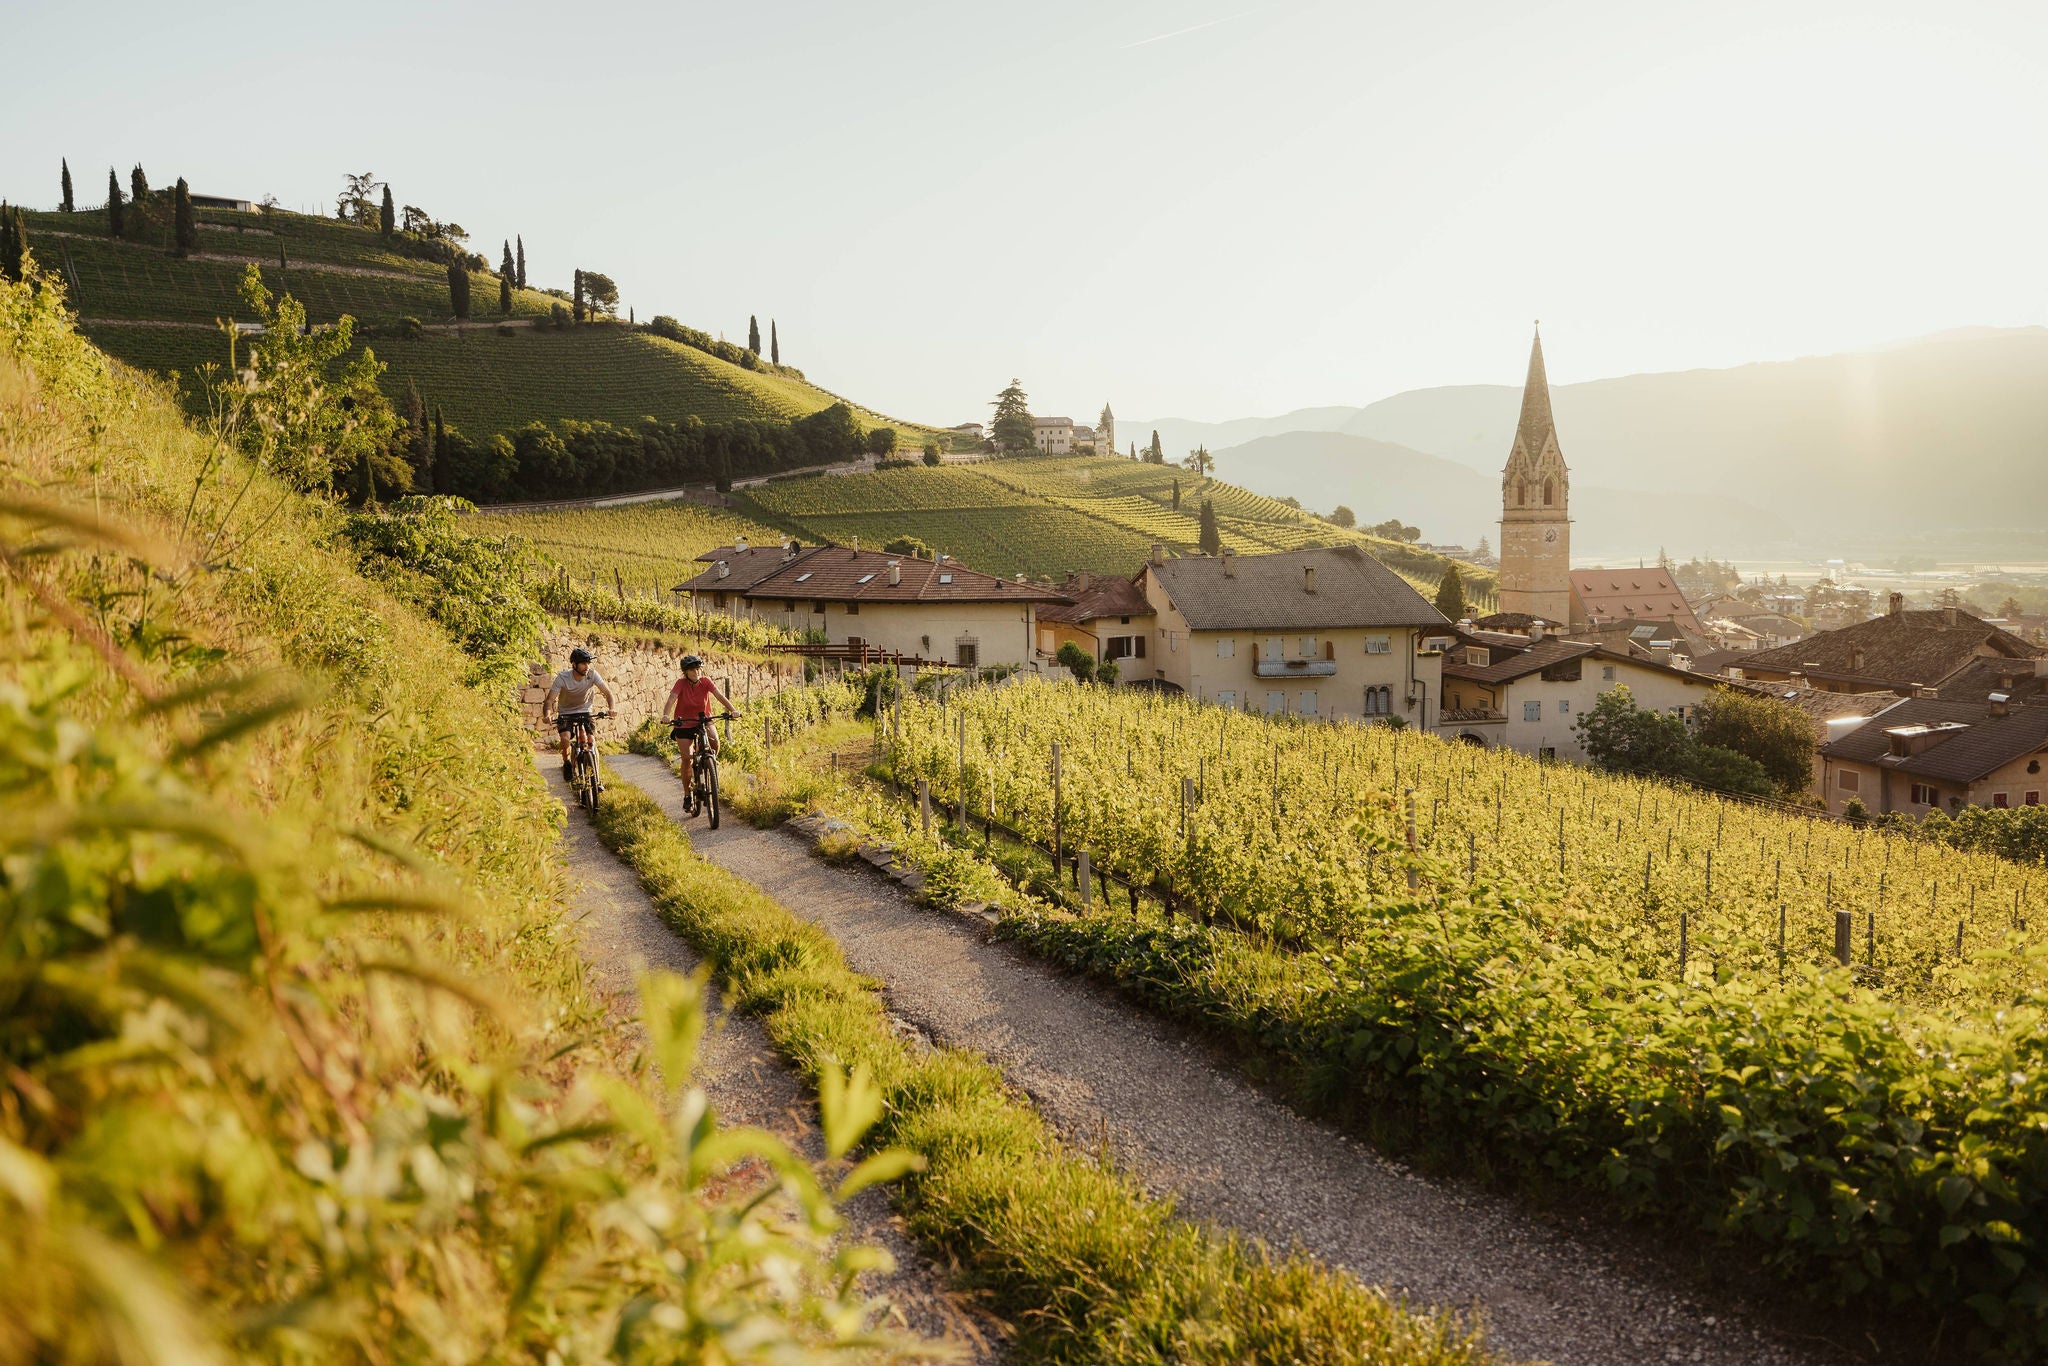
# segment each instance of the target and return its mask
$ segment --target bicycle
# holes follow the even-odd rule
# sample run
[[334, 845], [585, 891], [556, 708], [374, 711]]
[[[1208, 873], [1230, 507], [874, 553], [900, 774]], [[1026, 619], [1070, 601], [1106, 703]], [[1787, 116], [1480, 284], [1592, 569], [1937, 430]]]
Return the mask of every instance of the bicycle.
[[570, 761], [571, 771], [570, 783], [579, 804], [594, 813], [598, 810], [600, 795], [604, 789], [600, 779], [594, 732], [594, 721], [610, 717], [611, 713], [584, 713], [577, 718], [571, 733]]
[[699, 713], [700, 737], [694, 747], [688, 795], [694, 802], [695, 811], [705, 815], [709, 829], [718, 830], [721, 816], [718, 769], [718, 750], [708, 742], [714, 720], [732, 721], [738, 718], [728, 710], [714, 718], [707, 713]]

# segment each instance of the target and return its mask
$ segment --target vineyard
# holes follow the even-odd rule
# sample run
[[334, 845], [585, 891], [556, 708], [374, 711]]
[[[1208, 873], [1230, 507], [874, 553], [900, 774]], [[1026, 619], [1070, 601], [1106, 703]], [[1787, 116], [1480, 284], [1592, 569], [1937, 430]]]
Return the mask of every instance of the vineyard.
[[[961, 793], [960, 723], [964, 722], [966, 803], [1044, 842], [1090, 849], [1098, 867], [1147, 885], [1162, 882], [1185, 913], [1296, 949], [1329, 949], [1423, 898], [1491, 895], [1523, 909], [1557, 947], [1606, 955], [1642, 984], [1689, 978], [1773, 983], [1837, 963], [1838, 911], [1852, 917], [1854, 970], [1859, 983], [1900, 1002], [1971, 1007], [2043, 985], [2034, 957], [2008, 954], [2048, 902], [2048, 873], [1988, 854], [1967, 853], [1645, 780], [1616, 777], [1377, 726], [1292, 725], [1170, 698], [1027, 684], [963, 695], [945, 712], [915, 697], [905, 701], [889, 760], [897, 776], [925, 776], [950, 804]], [[1063, 772], [1056, 814], [1049, 772], [1056, 743]], [[1409, 793], [1414, 794], [1414, 842], [1407, 842]]]
[[[934, 699], [912, 693], [878, 715], [878, 774], [903, 787], [922, 780], [953, 841], [986, 848], [988, 818], [1060, 854], [1051, 896], [1006, 916], [1003, 932], [1065, 966], [1102, 977], [1167, 1013], [1232, 1036], [1308, 1106], [1547, 1190], [1576, 1182], [1622, 1211], [1722, 1237], [1817, 1299], [1937, 1317], [1988, 1360], [2037, 1361], [2048, 1344], [2048, 1181], [2037, 1160], [2048, 1104], [2042, 1049], [2044, 868], [1791, 812], [1484, 751], [1385, 728], [1288, 722], [1111, 690], [1022, 682]], [[913, 840], [915, 808], [850, 793], [845, 809], [872, 828]], [[1066, 885], [1083, 850], [1100, 885]]]
[[633, 591], [655, 588], [662, 594], [706, 568], [695, 556], [744, 536], [755, 544], [773, 544], [779, 536], [774, 530], [726, 511], [680, 500], [629, 505], [608, 509], [573, 509], [521, 514], [480, 511], [468, 520], [469, 529], [485, 534], [516, 536], [548, 556], [576, 581], [612, 585], [614, 572]]

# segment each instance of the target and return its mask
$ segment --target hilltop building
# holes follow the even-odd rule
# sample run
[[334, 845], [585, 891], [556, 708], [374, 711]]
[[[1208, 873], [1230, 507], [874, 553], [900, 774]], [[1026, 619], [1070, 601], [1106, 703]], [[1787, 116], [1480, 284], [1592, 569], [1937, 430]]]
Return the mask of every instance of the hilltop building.
[[1107, 402], [1103, 408], [1096, 427], [1077, 425], [1070, 417], [1058, 416], [1034, 417], [1034, 445], [1040, 454], [1113, 454], [1115, 450], [1114, 414]]
[[678, 588], [691, 594], [697, 608], [767, 622], [794, 630], [821, 632], [828, 644], [946, 661], [964, 667], [1031, 666], [1037, 632], [1036, 613], [1041, 603], [1065, 604], [1061, 594], [967, 569], [948, 557], [932, 560], [830, 545], [805, 547], [796, 542], [756, 547], [742, 541], [698, 556], [709, 567]]
[[1569, 474], [1556, 436], [1539, 332], [1534, 340], [1516, 433], [1503, 474], [1498, 610], [1504, 614], [1523, 614], [1557, 625], [1571, 620], [1573, 595], [1569, 561], [1570, 525], [1568, 506]]

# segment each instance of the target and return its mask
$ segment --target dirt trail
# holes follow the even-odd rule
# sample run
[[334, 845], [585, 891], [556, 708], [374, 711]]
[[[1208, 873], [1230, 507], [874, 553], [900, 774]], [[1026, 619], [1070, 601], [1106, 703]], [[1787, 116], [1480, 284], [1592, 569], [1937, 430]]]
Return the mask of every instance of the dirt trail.
[[[731, 818], [715, 833], [693, 818], [686, 827], [698, 853], [751, 881], [834, 936], [853, 967], [884, 982], [891, 1007], [943, 1043], [979, 1050], [1033, 1097], [1045, 1115], [1075, 1142], [1091, 1146], [1106, 1136], [1122, 1162], [1156, 1191], [1172, 1193], [1185, 1215], [1259, 1236], [1278, 1249], [1297, 1246], [1372, 1283], [1428, 1304], [1481, 1311], [1495, 1348], [1520, 1358], [1615, 1366], [1667, 1361], [1780, 1366], [1853, 1360], [1821, 1344], [1788, 1342], [1765, 1327], [1715, 1310], [1626, 1262], [1624, 1254], [1538, 1222], [1505, 1200], [1459, 1183], [1426, 1178], [1268, 1098], [1214, 1061], [1186, 1032], [990, 937], [979, 921], [918, 907], [879, 874], [820, 862], [795, 832], [754, 830]], [[681, 788], [662, 760], [622, 755], [611, 762], [675, 818], [681, 815]]]
[[[558, 756], [550, 752], [536, 756], [552, 792], [566, 803], [570, 815], [562, 846], [575, 885], [570, 905], [579, 944], [600, 988], [617, 999], [620, 1012], [635, 1012], [635, 977], [643, 966], [688, 973], [700, 966], [700, 957], [668, 929], [632, 872], [603, 846], [561, 779]], [[725, 1009], [714, 992], [711, 1001], [712, 1030], [708, 1032], [696, 1080], [707, 1092], [724, 1122], [765, 1128], [815, 1162], [823, 1152], [808, 1089], [776, 1058], [757, 1022]], [[887, 1297], [900, 1313], [902, 1324], [927, 1337], [949, 1341], [972, 1362], [996, 1363], [1004, 1358], [998, 1327], [946, 1290], [940, 1270], [906, 1236], [880, 1188], [860, 1194], [844, 1208], [849, 1236], [884, 1247], [898, 1264], [892, 1275], [864, 1277], [866, 1293]]]

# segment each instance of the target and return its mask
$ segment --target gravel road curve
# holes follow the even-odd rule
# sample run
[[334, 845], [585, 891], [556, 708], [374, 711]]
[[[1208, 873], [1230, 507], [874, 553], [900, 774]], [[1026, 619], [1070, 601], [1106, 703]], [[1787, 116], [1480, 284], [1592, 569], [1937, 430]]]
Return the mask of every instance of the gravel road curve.
[[[667, 927], [632, 872], [602, 845], [562, 780], [556, 754], [536, 755], [552, 792], [568, 806], [569, 819], [562, 846], [574, 884], [570, 908], [581, 950], [599, 988], [626, 1014], [637, 1012], [636, 973], [649, 966], [687, 973], [698, 968], [701, 958]], [[808, 1089], [776, 1057], [757, 1022], [723, 1008], [714, 991], [710, 1000], [713, 1028], [708, 1031], [697, 1076], [724, 1122], [765, 1128], [814, 1162], [822, 1157], [822, 1145]], [[994, 1363], [1004, 1359], [1002, 1330], [995, 1322], [945, 1289], [943, 1274], [905, 1234], [880, 1188], [862, 1193], [844, 1207], [848, 1236], [886, 1248], [897, 1264], [893, 1274], [863, 1277], [865, 1293], [887, 1298], [897, 1311], [899, 1326], [948, 1343], [969, 1362]]]
[[[1820, 1345], [1790, 1342], [1623, 1264], [1620, 1256], [1545, 1225], [1487, 1192], [1419, 1175], [1324, 1125], [1305, 1119], [1224, 1070], [1178, 1028], [990, 937], [967, 917], [921, 909], [876, 873], [822, 863], [794, 831], [757, 831], [731, 818], [715, 833], [695, 818], [684, 823], [698, 853], [756, 884], [833, 935], [855, 969], [884, 981], [891, 1007], [941, 1042], [985, 1053], [1073, 1142], [1092, 1146], [1106, 1136], [1119, 1159], [1153, 1189], [1174, 1195], [1183, 1214], [1257, 1235], [1279, 1249], [1295, 1246], [1413, 1301], [1482, 1313], [1492, 1345], [1515, 1358], [1605, 1366], [1668, 1362], [1792, 1366], [1854, 1359]], [[682, 789], [661, 760], [621, 755], [616, 768], [680, 820]]]

